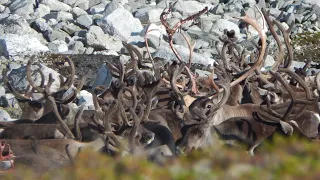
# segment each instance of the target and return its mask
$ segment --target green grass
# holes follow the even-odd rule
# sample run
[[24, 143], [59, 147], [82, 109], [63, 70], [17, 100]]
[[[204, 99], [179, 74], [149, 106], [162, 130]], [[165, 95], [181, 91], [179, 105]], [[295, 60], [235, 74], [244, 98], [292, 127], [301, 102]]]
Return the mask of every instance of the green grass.
[[[88, 151], [81, 152], [76, 160], [76, 167], [69, 167], [46, 173], [41, 176], [41, 179], [163, 179], [258, 179], [295, 179], [299, 178], [310, 179], [316, 179], [320, 177], [320, 165], [319, 156], [320, 158], [319, 144], [314, 142], [313, 143], [304, 141], [295, 137], [285, 137], [275, 136], [271, 142], [264, 142], [263, 146], [259, 148], [254, 157], [249, 156], [245, 151], [218, 147], [214, 146], [206, 149], [195, 151], [188, 155], [169, 160], [164, 166], [159, 166], [150, 162], [143, 158], [123, 157], [112, 158], [101, 154]], [[25, 169], [18, 169], [4, 177], [4, 179], [34, 179], [36, 175]]]

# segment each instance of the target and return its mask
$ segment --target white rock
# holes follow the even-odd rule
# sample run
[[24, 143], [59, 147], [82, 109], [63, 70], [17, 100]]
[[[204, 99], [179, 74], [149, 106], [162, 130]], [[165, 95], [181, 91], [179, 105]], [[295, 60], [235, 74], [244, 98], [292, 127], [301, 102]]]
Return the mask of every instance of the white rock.
[[105, 3], [101, 3], [99, 4], [94, 6], [89, 9], [89, 13], [92, 14], [99, 14], [103, 13], [106, 7], [106, 4]]
[[130, 12], [125, 9], [121, 8], [119, 8], [115, 10], [110, 14], [104, 17], [102, 21], [99, 24], [105, 32], [113, 36], [119, 36], [120, 38], [125, 40], [129, 38], [130, 36], [139, 34], [143, 28], [143, 27], [139, 19], [133, 17], [133, 16]]
[[78, 7], [84, 10], [87, 10], [89, 7], [89, 0], [77, 0], [74, 5], [76, 7]]
[[185, 1], [179, 0], [176, 5], [175, 5], [173, 9], [174, 11], [178, 11], [180, 13], [184, 16], [191, 15], [197, 13], [202, 10], [206, 7], [209, 9], [213, 8], [213, 6], [209, 4], [199, 3], [201, 2], [195, 1]]
[[240, 30], [237, 24], [234, 23], [224, 19], [219, 19], [213, 23], [212, 28], [210, 31], [216, 35], [220, 36], [223, 35], [224, 29], [226, 29], [230, 31], [230, 30], [234, 30], [236, 34], [237, 37], [241, 37]]
[[0, 122], [6, 121], [10, 121], [11, 119], [10, 115], [3, 109], [0, 109]]
[[73, 20], [73, 15], [72, 14], [68, 12], [61, 11], [57, 13], [57, 17], [56, 20], [59, 21], [64, 21]]
[[[166, 46], [162, 46], [157, 49], [158, 50], [154, 53], [153, 57], [157, 57], [162, 58], [168, 61], [175, 60], [177, 60], [176, 56], [174, 54], [170, 48]], [[198, 53], [193, 53], [192, 63], [196, 63], [206, 65], [211, 64], [211, 65], [216, 61], [212, 58], [206, 57]], [[177, 51], [179, 52], [181, 56], [183, 61], [188, 62], [189, 58], [189, 48], [188, 48], [181, 46], [175, 46]]]
[[102, 29], [98, 26], [91, 26], [87, 34], [86, 35], [86, 44], [98, 50], [111, 50], [120, 51], [120, 50], [123, 46], [121, 41], [118, 39], [116, 39], [116, 38], [104, 33]]
[[87, 110], [93, 110], [94, 108], [93, 100], [92, 95], [92, 94], [85, 90], [81, 90], [77, 96], [78, 102], [77, 106], [78, 104], [78, 106], [84, 103], [85, 103], [85, 105], [84, 109]]
[[12, 0], [8, 7], [10, 10], [12, 14], [17, 14], [23, 16], [31, 14], [34, 10], [33, 7], [35, 3], [35, 1], [33, 0]]
[[35, 54], [41, 52], [45, 52], [49, 50], [48, 47], [40, 43], [40, 42], [36, 37], [28, 35], [7, 34], [2, 34], [4, 35], [0, 35], [0, 55], [9, 56], [13, 56], [30, 55]]
[[50, 7], [51, 11], [66, 11], [66, 12], [71, 10], [71, 7], [68, 5], [64, 3], [57, 0], [43, 0], [42, 3]]
[[83, 15], [80, 16], [76, 19], [77, 23], [87, 28], [88, 28], [92, 25], [93, 21], [91, 17], [91, 15], [85, 15], [87, 14]]
[[72, 10], [72, 12], [74, 15], [78, 17], [79, 16], [87, 14], [87, 12], [82, 9], [78, 7], [74, 7]]
[[163, 9], [157, 8], [143, 8], [145, 9], [140, 9], [135, 13], [135, 17], [140, 19], [141, 22], [150, 23], [155, 22], [159, 22], [159, 18], [161, 14], [163, 11]]
[[39, 7], [35, 10], [35, 14], [36, 16], [41, 18], [42, 17], [50, 13], [50, 7], [47, 6], [43, 4], [39, 4]]
[[116, 1], [113, 1], [108, 4], [107, 5], [104, 10], [103, 15], [106, 16], [110, 14], [115, 10], [118, 8], [122, 8], [124, 9], [123, 5], [122, 4], [115, 0]]
[[[152, 23], [149, 25], [148, 32], [149, 30], [148, 35], [153, 35], [157, 37], [161, 37], [165, 35], [167, 35], [167, 33], [165, 27], [161, 24], [162, 25], [157, 25], [153, 23]], [[140, 36], [144, 37], [147, 27], [147, 26], [141, 31]]]
[[51, 42], [49, 42], [48, 47], [53, 53], [60, 53], [68, 51], [68, 46], [66, 42], [61, 40], [55, 40]]
[[[38, 64], [40, 65], [32, 65], [31, 67], [32, 73], [32, 77], [34, 81], [37, 85], [39, 85], [41, 81], [41, 76], [36, 69], [40, 69], [44, 73], [45, 79], [45, 83], [47, 83], [49, 78], [49, 74], [51, 73], [53, 77], [54, 81], [50, 89], [51, 92], [55, 92], [59, 89], [60, 85], [60, 80], [59, 76], [60, 74], [54, 70], [42, 64]], [[23, 66], [17, 69], [12, 70], [8, 75], [10, 84], [17, 90], [20, 91], [24, 91], [29, 83], [27, 80], [26, 75], [26, 65]], [[9, 99], [8, 96], [7, 99]]]

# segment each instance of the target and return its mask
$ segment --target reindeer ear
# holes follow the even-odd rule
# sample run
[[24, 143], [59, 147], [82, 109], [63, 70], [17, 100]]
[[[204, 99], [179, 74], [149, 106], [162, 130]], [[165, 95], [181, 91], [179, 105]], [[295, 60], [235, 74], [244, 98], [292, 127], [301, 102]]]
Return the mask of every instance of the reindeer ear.
[[280, 124], [283, 132], [286, 134], [291, 136], [293, 133], [293, 127], [289, 124], [287, 122], [281, 121], [280, 120]]

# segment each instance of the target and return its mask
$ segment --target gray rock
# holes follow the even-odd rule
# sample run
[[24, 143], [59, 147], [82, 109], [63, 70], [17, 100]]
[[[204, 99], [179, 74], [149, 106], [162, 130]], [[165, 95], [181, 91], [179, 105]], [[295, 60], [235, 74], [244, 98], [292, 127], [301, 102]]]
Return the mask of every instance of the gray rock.
[[320, 1], [318, 0], [304, 0], [305, 3], [313, 4], [317, 4], [316, 5], [320, 6]]
[[35, 13], [34, 13], [36, 17], [40, 17], [40, 18], [50, 13], [50, 7], [47, 6], [43, 4], [39, 4], [39, 6], [35, 11]]
[[108, 68], [104, 62], [103, 64], [99, 69], [96, 76], [94, 84], [92, 87], [93, 89], [98, 86], [101, 85], [103, 85], [108, 88], [109, 87], [111, 83], [112, 77], [110, 70]]
[[289, 13], [285, 16], [285, 20], [287, 24], [294, 24], [295, 22], [295, 17], [294, 13]]
[[89, 9], [89, 13], [92, 14], [100, 14], [104, 12], [107, 4], [105, 3], [101, 3], [99, 4], [98, 4], [94, 6], [93, 6]]
[[11, 116], [3, 109], [0, 109], [0, 122], [6, 121], [10, 121], [11, 120]]
[[43, 0], [42, 3], [48, 6], [49, 8], [50, 6], [50, 10], [53, 11], [66, 11], [66, 12], [71, 10], [71, 7], [68, 5], [64, 3], [57, 0]]
[[85, 27], [88, 28], [92, 25], [93, 21], [90, 15], [83, 15], [79, 16], [76, 20], [76, 22], [80, 25]]
[[48, 19], [47, 21], [50, 26], [54, 26], [59, 23], [58, 22], [56, 19]]
[[122, 8], [115, 9], [112, 13], [107, 16], [106, 15], [100, 23], [99, 21], [99, 26], [107, 33], [113, 36], [118, 36], [122, 39], [127, 39], [131, 36], [133, 36], [139, 34], [143, 28], [143, 27], [139, 19], [133, 17], [133, 15], [128, 11]]
[[111, 50], [120, 51], [120, 50], [123, 46], [121, 41], [118, 39], [116, 39], [116, 38], [104, 33], [102, 29], [98, 26], [91, 26], [88, 32], [87, 34], [86, 32], [86, 43], [87, 45], [92, 47], [97, 50]]
[[2, 5], [0, 5], [0, 12], [2, 13], [5, 9], [6, 7]]
[[[173, 37], [173, 42], [174, 44], [181, 45], [185, 47], [188, 47], [188, 45], [185, 39], [181, 33], [175, 33]], [[188, 40], [189, 40], [190, 42], [191, 38], [188, 33], [186, 33], [182, 32], [187, 39]]]
[[220, 4], [216, 5], [212, 10], [209, 11], [215, 14], [223, 14], [224, 12], [224, 4]]
[[73, 20], [73, 15], [72, 14], [68, 12], [61, 11], [57, 13], [56, 21], [57, 20], [58, 21], [66, 21]]
[[72, 10], [72, 12], [75, 16], [76, 17], [83, 15], [86, 15], [88, 13], [86, 11], [78, 7], [74, 7]]
[[106, 3], [110, 1], [100, 0], [90, 0], [89, 3], [89, 7], [92, 7], [101, 3]]
[[10, 0], [0, 0], [0, 4], [2, 5], [6, 5], [9, 1]]
[[66, 4], [72, 7], [73, 7], [77, 0], [59, 0]]
[[84, 53], [85, 54], [93, 54], [94, 50], [94, 48], [92, 47], [87, 47]]
[[85, 105], [84, 109], [87, 110], [94, 110], [94, 107], [92, 95], [91, 93], [85, 90], [81, 90], [77, 96], [78, 101], [77, 102], [78, 104], [77, 105], [79, 106], [83, 104], [85, 104]]
[[148, 40], [147, 38], [148, 44], [148, 46], [156, 49], [157, 48], [161, 45], [160, 44], [161, 38], [158, 37], [154, 35], [148, 35]]
[[[45, 76], [45, 82], [48, 82], [50, 72], [55, 80], [52, 85], [50, 89], [51, 92], [55, 92], [59, 89], [60, 83], [59, 73], [52, 69], [42, 64], [38, 64], [40, 65], [33, 65], [31, 66], [32, 72], [32, 77], [35, 83], [39, 85], [41, 81], [41, 76], [36, 69], [38, 69], [42, 70]], [[30, 83], [27, 81], [26, 74], [26, 67], [25, 65], [17, 69], [15, 69], [11, 71], [8, 75], [9, 81], [10, 83], [16, 90], [21, 91], [25, 90], [27, 86]]]
[[17, 34], [21, 35], [30, 34], [37, 34], [37, 32], [29, 26], [28, 22], [22, 17], [18, 15], [14, 14], [12, 15], [4, 15], [2, 18], [0, 14], [0, 34]]
[[48, 48], [49, 48], [51, 52], [56, 53], [60, 53], [67, 52], [68, 50], [68, 46], [66, 42], [61, 40], [55, 40], [53, 41], [48, 43]]
[[33, 6], [35, 3], [35, 1], [33, 0], [12, 0], [8, 7], [10, 9], [11, 13], [21, 15], [19, 16], [23, 16], [31, 14], [33, 12], [34, 12]]
[[211, 33], [215, 33], [213, 34], [219, 36], [223, 35], [224, 29], [226, 29], [230, 31], [230, 30], [234, 30], [236, 34], [237, 37], [241, 37], [240, 32], [240, 30], [237, 24], [234, 23], [224, 19], [220, 19], [214, 22], [211, 30], [210, 31]]
[[59, 40], [66, 41], [64, 40], [68, 37], [70, 37], [67, 33], [61, 30], [54, 30], [52, 31], [48, 31], [44, 33], [44, 36], [48, 38], [46, 39], [50, 40], [48, 41], [51, 42], [55, 40]]
[[73, 5], [76, 7], [78, 7], [84, 10], [90, 9], [89, 8], [89, 0], [77, 0], [75, 4]]
[[202, 10], [206, 7], [209, 7], [207, 8], [212, 9], [213, 5], [201, 3], [197, 1], [185, 1], [179, 0], [176, 4], [173, 9], [175, 11], [177, 11], [184, 16], [186, 16], [194, 14]]
[[74, 41], [73, 43], [69, 45], [69, 50], [73, 51], [75, 54], [82, 54], [84, 53], [86, 49], [84, 48], [84, 44], [80, 41]]
[[295, 14], [295, 21], [300, 24], [301, 23], [303, 23], [304, 16], [299, 14]]
[[41, 33], [48, 31], [52, 31], [52, 30], [51, 26], [47, 23], [45, 19], [40, 18], [36, 20], [32, 25], [33, 28], [39, 32], [43, 32]]
[[163, 11], [163, 9], [157, 8], [156, 9], [152, 7], [150, 7], [146, 8], [140, 9], [135, 13], [135, 17], [139, 19], [141, 23], [147, 23], [158, 22], [160, 16]]
[[116, 0], [115, 0], [111, 2], [106, 5], [103, 15], [106, 16], [107, 16], [113, 12], [115, 10], [119, 8], [123, 8], [124, 9], [123, 5]]
[[266, 60], [265, 58], [264, 64], [262, 70], [262, 71], [266, 71], [271, 69], [271, 68], [275, 62], [274, 58], [270, 55], [267, 55]]
[[62, 27], [62, 31], [63, 30], [66, 32], [70, 35], [74, 35], [76, 31], [77, 32], [83, 30], [78, 26], [72, 23], [69, 24], [65, 25], [67, 26]]
[[5, 57], [14, 56], [29, 55], [41, 52], [45, 52], [49, 49], [39, 41], [36, 37], [26, 34], [27, 35], [9, 34], [3, 34], [1, 35], [0, 36], [0, 55], [7, 56]]
[[0, 97], [5, 96], [5, 90], [4, 86], [0, 84]]
[[[175, 60], [177, 60], [176, 56], [174, 54], [171, 49], [167, 46], [160, 46], [154, 54], [153, 57], [156, 58], [154, 57], [162, 58], [168, 61]], [[211, 65], [216, 61], [213, 59], [208, 57], [204, 57], [203, 55], [197, 53], [193, 53], [193, 56], [192, 63], [196, 63], [206, 65], [211, 64]], [[180, 54], [183, 60], [183, 61], [188, 62], [189, 58], [189, 49], [185, 47], [181, 46], [176, 46], [176, 49]]]

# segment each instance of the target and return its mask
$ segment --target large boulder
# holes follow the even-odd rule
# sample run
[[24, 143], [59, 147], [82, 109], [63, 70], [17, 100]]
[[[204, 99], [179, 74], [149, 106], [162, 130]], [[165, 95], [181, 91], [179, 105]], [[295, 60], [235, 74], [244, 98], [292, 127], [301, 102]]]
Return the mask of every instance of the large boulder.
[[36, 1], [32, 0], [12, 0], [8, 7], [10, 10], [12, 14], [17, 14], [23, 16], [28, 15], [34, 12], [34, 5]]
[[116, 38], [104, 33], [102, 29], [98, 26], [91, 26], [85, 37], [87, 45], [92, 47], [96, 49], [97, 50], [111, 50], [120, 51], [120, 50], [122, 47], [123, 46], [121, 41], [118, 39], [116, 39]]
[[133, 16], [130, 12], [125, 9], [121, 8], [119, 8], [115, 10], [110, 14], [104, 17], [102, 21], [99, 22], [100, 27], [107, 33], [113, 36], [118, 36], [124, 40], [126, 40], [130, 38], [130, 36], [138, 35], [141, 31], [143, 27], [139, 19], [133, 17]]
[[4, 35], [0, 35], [0, 56], [3, 55], [7, 57], [12, 56], [17, 56], [35, 54], [41, 52], [45, 52], [49, 50], [47, 46], [43, 45], [36, 37], [28, 35], [8, 34], [2, 34]]

